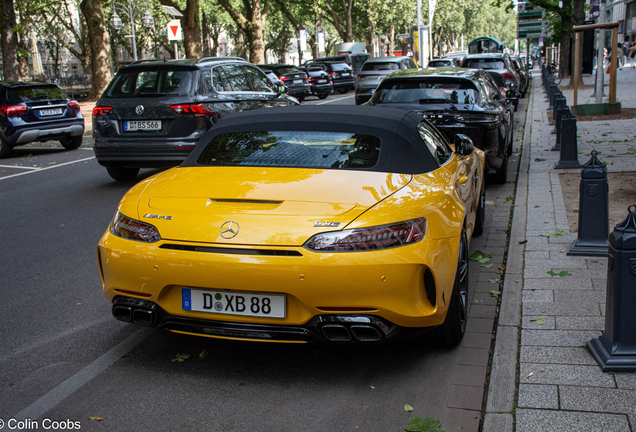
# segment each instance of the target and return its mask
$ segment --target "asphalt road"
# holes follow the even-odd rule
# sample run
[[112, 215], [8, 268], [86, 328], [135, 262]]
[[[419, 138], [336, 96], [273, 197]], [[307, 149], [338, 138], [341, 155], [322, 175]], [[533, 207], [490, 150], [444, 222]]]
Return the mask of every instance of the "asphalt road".
[[[459, 349], [443, 349], [412, 341], [376, 346], [295, 345], [235, 342], [180, 335], [120, 322], [111, 317], [109, 302], [103, 297], [96, 259], [96, 245], [115, 212], [118, 201], [134, 183], [114, 182], [94, 158], [89, 137], [79, 150], [65, 151], [56, 141], [16, 148], [11, 158], [0, 160], [0, 369], [0, 425], [0, 430], [45, 428], [90, 431], [343, 431], [347, 430], [398, 431], [405, 427], [412, 416], [443, 418]], [[309, 98], [307, 104], [354, 104], [353, 92], [320, 100]], [[180, 354], [191, 355], [185, 362], [172, 361]], [[143, 169], [138, 181], [156, 171]], [[471, 267], [471, 278], [477, 279], [478, 267]], [[414, 412], [405, 412], [405, 403], [414, 407]]]

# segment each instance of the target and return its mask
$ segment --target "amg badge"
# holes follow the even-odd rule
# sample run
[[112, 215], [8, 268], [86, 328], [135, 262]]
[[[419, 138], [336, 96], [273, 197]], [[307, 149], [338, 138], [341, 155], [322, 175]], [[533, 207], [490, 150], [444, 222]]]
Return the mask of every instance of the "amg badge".
[[145, 214], [144, 217], [149, 218], [163, 219], [168, 220], [172, 220], [173, 218], [173, 216], [158, 215], [152, 214]]
[[325, 221], [318, 220], [314, 222], [314, 227], [338, 227], [340, 224], [340, 222], [337, 222]]

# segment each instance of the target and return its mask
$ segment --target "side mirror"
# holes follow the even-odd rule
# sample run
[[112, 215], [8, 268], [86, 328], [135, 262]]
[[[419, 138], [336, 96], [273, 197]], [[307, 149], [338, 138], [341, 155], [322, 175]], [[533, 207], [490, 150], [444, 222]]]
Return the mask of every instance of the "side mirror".
[[463, 134], [457, 134], [454, 140], [455, 148], [455, 152], [460, 155], [465, 156], [472, 154], [474, 150], [474, 145], [471, 139], [467, 136]]
[[511, 100], [518, 99], [521, 97], [520, 93], [513, 89], [511, 89], [506, 91], [506, 98]]
[[278, 86], [278, 92], [281, 94], [285, 94], [287, 89], [284, 85], [280, 84]]

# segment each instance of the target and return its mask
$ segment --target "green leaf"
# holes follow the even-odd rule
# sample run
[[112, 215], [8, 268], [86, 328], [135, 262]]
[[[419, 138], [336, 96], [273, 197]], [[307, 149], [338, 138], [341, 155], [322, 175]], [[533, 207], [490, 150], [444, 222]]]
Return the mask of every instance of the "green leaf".
[[448, 430], [440, 428], [441, 422], [434, 418], [430, 417], [423, 419], [420, 417], [415, 417], [410, 419], [409, 420], [409, 425], [403, 430], [410, 432], [448, 432]]
[[502, 282], [502, 280], [500, 279], [489, 279], [489, 282], [493, 284], [498, 284]]
[[191, 357], [191, 355], [189, 354], [185, 354], [177, 354], [175, 358], [172, 359], [172, 362], [183, 362]]
[[493, 297], [499, 297], [497, 296], [501, 295], [501, 291], [491, 290], [490, 291], [490, 295]]
[[468, 258], [471, 260], [477, 261], [481, 263], [484, 263], [490, 261], [496, 255], [491, 254], [487, 254], [483, 252], [479, 251], [474, 251], [470, 253], [469, 254]]
[[481, 267], [489, 268], [493, 267], [494, 264], [492, 263], [484, 265], [481, 265]]
[[536, 163], [537, 162], [541, 162], [546, 160], [547, 159], [539, 158], [535, 158]]
[[209, 355], [209, 354], [206, 349], [202, 349], [204, 350], [199, 354], [199, 356], [202, 360], [208, 357]]
[[555, 232], [547, 232], [543, 234], [540, 234], [540, 236], [549, 237], [566, 236], [567, 234], [568, 233], [562, 230], [558, 230]]
[[562, 277], [567, 276], [571, 276], [574, 274], [571, 274], [564, 270], [558, 273], [556, 273], [550, 270], [551, 271], [545, 272], [548, 274], [552, 276], [558, 276]]
[[413, 411], [413, 407], [408, 404], [405, 404], [404, 409], [404, 410], [408, 412], [412, 412]]

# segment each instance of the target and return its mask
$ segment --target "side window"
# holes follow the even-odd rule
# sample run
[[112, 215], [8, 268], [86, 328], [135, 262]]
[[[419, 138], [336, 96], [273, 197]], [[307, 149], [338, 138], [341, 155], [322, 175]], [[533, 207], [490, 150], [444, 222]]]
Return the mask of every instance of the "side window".
[[210, 68], [201, 68], [200, 80], [199, 85], [199, 93], [203, 95], [208, 94], [212, 92], [212, 88], [211, 75]]
[[248, 79], [240, 65], [225, 65], [222, 67], [225, 74], [231, 91], [238, 92], [248, 92], [252, 91], [252, 88], [248, 80]]
[[413, 61], [414, 60], [409, 59], [408, 62], [409, 69], [410, 68], [417, 68], [417, 67]]
[[227, 84], [227, 80], [223, 71], [222, 67], [218, 66], [211, 69], [211, 85], [213, 89], [217, 92], [222, 92], [231, 90]]
[[443, 138], [430, 130], [424, 122], [421, 122], [418, 126], [418, 131], [424, 143], [431, 154], [440, 166], [444, 164], [451, 157], [452, 153], [450, 149]]
[[261, 71], [249, 66], [243, 66], [244, 70], [251, 81], [255, 92], [261, 92], [272, 93], [276, 91], [274, 87], [270, 81], [265, 74]]
[[493, 100], [500, 100], [501, 98], [501, 93], [498, 87], [494, 82], [491, 76], [487, 74], [484, 78], [484, 79], [490, 92], [490, 98]]

